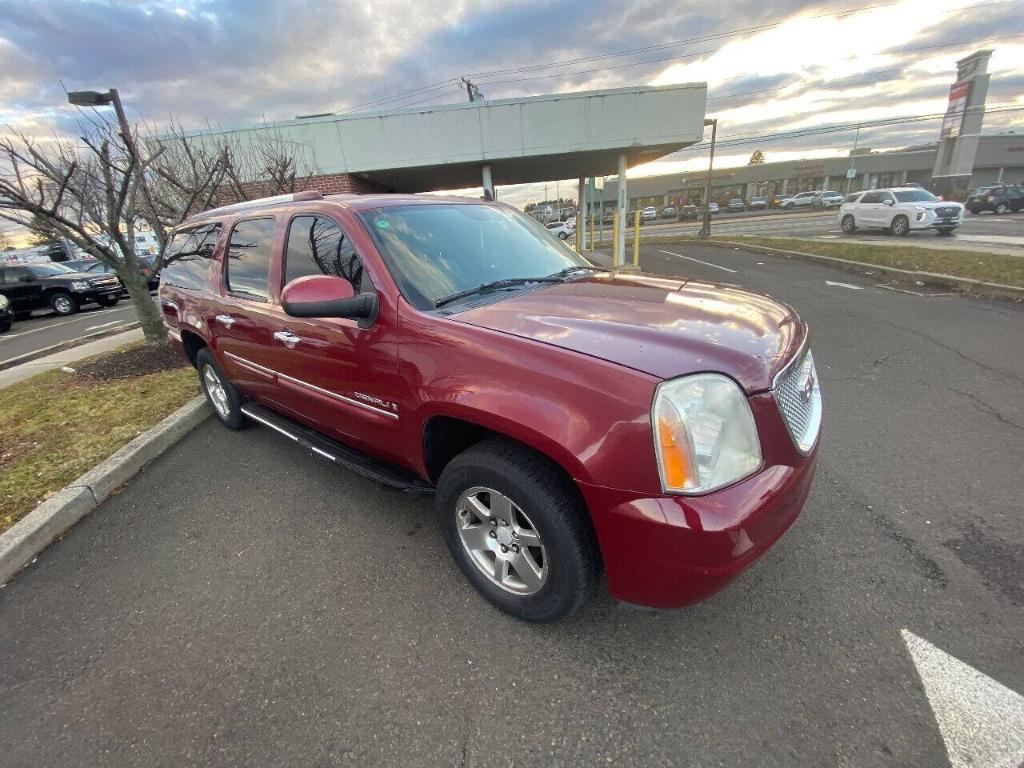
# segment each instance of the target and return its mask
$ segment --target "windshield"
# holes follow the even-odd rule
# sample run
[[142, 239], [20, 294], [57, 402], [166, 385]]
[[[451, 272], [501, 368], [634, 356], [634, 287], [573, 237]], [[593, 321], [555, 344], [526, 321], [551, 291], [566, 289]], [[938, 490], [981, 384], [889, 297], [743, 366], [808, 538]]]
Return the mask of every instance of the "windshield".
[[61, 274], [72, 273], [76, 271], [61, 264], [55, 263], [50, 264], [45, 264], [29, 265], [27, 268], [31, 274], [37, 277], [43, 277]]
[[908, 203], [909, 202], [930, 202], [939, 200], [935, 196], [923, 189], [915, 189], [911, 190], [901, 190], [893, 192], [898, 202]]
[[376, 208], [359, 214], [373, 236], [385, 262], [405, 298], [418, 309], [430, 310], [439, 299], [498, 280], [547, 276], [574, 265], [589, 266], [588, 262], [550, 234], [536, 221], [508, 207], [474, 204], [440, 203]]

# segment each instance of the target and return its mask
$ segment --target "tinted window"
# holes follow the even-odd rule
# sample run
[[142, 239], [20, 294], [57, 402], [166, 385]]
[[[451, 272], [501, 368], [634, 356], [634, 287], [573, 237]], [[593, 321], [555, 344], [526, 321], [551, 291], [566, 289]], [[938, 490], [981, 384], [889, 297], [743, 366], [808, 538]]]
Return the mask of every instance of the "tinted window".
[[221, 224], [215, 223], [175, 233], [166, 250], [161, 278], [164, 284], [189, 289], [198, 289], [208, 285], [208, 269], [221, 232]]
[[860, 200], [861, 203], [879, 203], [881, 199], [881, 193], [877, 192], [866, 192]]
[[325, 274], [343, 277], [351, 282], [356, 293], [362, 292], [364, 285], [364, 271], [361, 262], [349, 240], [338, 224], [329, 218], [321, 216], [301, 216], [293, 219], [289, 231], [285, 268], [285, 283], [304, 276]]
[[4, 270], [3, 275], [4, 279], [7, 284], [12, 284], [18, 282], [29, 273], [26, 267], [9, 267]]
[[894, 193], [897, 201], [905, 203], [910, 202], [928, 202], [937, 201], [937, 198], [925, 190], [921, 189], [915, 189], [913, 190], [902, 190]]
[[227, 253], [226, 274], [226, 282], [228, 291], [261, 300], [266, 300], [268, 296], [268, 280], [276, 223], [271, 217], [238, 222], [232, 231]]

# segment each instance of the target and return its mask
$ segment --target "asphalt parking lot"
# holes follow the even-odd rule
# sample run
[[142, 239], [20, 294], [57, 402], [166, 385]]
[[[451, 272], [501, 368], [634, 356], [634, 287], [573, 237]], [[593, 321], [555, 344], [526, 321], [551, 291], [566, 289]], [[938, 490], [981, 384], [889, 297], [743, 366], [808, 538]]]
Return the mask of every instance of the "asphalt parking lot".
[[61, 317], [49, 311], [34, 313], [30, 319], [16, 321], [9, 332], [0, 334], [0, 367], [23, 355], [37, 352], [67, 342], [86, 338], [95, 334], [113, 331], [137, 322], [135, 309], [129, 299], [124, 298], [115, 307], [105, 308], [94, 305], [84, 306], [75, 316]]
[[816, 481], [803, 516], [756, 567], [715, 598], [685, 611], [655, 612], [620, 606], [601, 591], [577, 616], [562, 625], [534, 627], [500, 614], [478, 598], [450, 561], [436, 527], [430, 501], [385, 490], [339, 471], [264, 428], [233, 434], [209, 419], [0, 590], [0, 752], [5, 766], [180, 765], [625, 766], [947, 766], [943, 736], [901, 633], [906, 629], [1014, 691], [1024, 692], [1024, 522], [1020, 515], [1024, 309], [1018, 305], [890, 290], [870, 279], [815, 264], [714, 248], [683, 245], [642, 248], [644, 270], [742, 284], [790, 302], [809, 321], [827, 418]]

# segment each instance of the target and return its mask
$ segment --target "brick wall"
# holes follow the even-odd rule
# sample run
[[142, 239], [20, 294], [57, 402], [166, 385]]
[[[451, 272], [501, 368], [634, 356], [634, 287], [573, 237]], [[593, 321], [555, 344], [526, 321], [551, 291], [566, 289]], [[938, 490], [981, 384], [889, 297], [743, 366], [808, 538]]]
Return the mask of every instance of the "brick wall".
[[[331, 194], [348, 193], [362, 194], [386, 192], [392, 191], [387, 187], [355, 174], [340, 173], [320, 175], [298, 180], [295, 191], [317, 190], [325, 195]], [[268, 196], [280, 193], [265, 182], [249, 182], [245, 186], [247, 194], [250, 198]]]

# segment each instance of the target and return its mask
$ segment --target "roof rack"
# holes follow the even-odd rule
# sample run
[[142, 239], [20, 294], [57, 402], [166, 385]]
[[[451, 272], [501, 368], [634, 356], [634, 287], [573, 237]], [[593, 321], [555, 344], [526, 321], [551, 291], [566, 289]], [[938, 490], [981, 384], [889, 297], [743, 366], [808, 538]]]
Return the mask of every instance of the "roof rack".
[[242, 211], [252, 208], [275, 204], [298, 202], [323, 199], [322, 193], [316, 190], [309, 190], [300, 192], [267, 197], [250, 200], [206, 210], [196, 214], [196, 217], [206, 217], [212, 215], [220, 215]]

